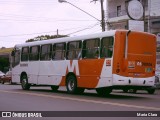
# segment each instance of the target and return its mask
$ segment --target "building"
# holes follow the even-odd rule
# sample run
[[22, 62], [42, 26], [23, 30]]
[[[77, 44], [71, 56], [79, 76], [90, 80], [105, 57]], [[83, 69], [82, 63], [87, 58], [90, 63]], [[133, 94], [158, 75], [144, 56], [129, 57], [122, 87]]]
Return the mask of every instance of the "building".
[[[128, 14], [128, 6], [130, 1], [134, 1], [132, 0], [107, 0], [106, 3], [106, 16], [108, 24], [107, 25], [107, 29], [129, 29], [129, 20], [131, 20], [131, 19]], [[159, 13], [160, 7], [160, 0], [133, 0], [135, 1], [139, 1], [143, 7], [143, 14], [141, 18], [137, 20], [139, 21], [137, 22], [142, 21], [143, 23], [143, 31], [152, 33], [156, 34], [160, 32], [160, 11]], [[137, 24], [136, 22], [135, 26]], [[138, 27], [140, 27], [139, 25]]]

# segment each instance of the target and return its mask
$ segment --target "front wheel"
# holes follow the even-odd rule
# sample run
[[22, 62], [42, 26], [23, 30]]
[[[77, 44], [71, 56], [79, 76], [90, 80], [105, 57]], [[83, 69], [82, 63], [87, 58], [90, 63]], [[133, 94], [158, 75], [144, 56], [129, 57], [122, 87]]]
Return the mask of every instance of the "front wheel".
[[28, 83], [28, 79], [26, 75], [23, 75], [21, 79], [21, 85], [23, 90], [29, 90], [30, 88], [30, 84]]

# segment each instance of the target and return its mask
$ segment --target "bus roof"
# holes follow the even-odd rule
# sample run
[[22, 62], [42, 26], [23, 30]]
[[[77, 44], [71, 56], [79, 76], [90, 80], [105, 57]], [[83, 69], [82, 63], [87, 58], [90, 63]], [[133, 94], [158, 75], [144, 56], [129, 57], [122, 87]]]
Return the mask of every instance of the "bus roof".
[[14, 47], [16, 47], [20, 49], [23, 47], [30, 46], [43, 45], [47, 44], [56, 43], [67, 42], [77, 40], [82, 40], [95, 38], [98, 37], [96, 38], [100, 37], [98, 38], [109, 36], [114, 36], [116, 31], [117, 30], [110, 30], [112, 31], [107, 31], [99, 33], [92, 34], [88, 35], [78, 36], [70, 37], [66, 37], [51, 39], [45, 40], [32, 42], [28, 42], [23, 44], [18, 44]]

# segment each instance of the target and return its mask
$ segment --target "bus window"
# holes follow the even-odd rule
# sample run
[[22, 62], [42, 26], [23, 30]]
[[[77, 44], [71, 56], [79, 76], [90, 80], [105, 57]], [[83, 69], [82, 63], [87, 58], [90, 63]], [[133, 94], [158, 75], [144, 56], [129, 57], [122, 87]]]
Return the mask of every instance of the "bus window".
[[29, 48], [30, 47], [24, 47], [23, 49], [22, 47], [21, 60], [22, 61], [28, 61]]
[[77, 42], [69, 42], [67, 48], [67, 59], [71, 60], [74, 59], [79, 59], [81, 56], [81, 43], [83, 42], [79, 41], [75, 41]]
[[14, 50], [14, 54], [12, 54], [12, 67], [14, 67], [20, 63], [20, 50]]
[[32, 46], [31, 48], [30, 46], [30, 51], [29, 60], [33, 61], [38, 60], [39, 60], [39, 46]]
[[102, 38], [101, 43], [101, 58], [111, 58], [113, 53], [113, 37], [104, 37], [106, 38]]
[[54, 44], [53, 47], [53, 60], [64, 60], [65, 58], [65, 45], [66, 47], [65, 43], [56, 43], [58, 44]]
[[51, 60], [51, 55], [52, 45], [42, 45], [41, 47], [40, 60]]
[[85, 58], [98, 58], [99, 56], [99, 41], [101, 40], [97, 39], [91, 39], [89, 40], [85, 40], [83, 43], [83, 50], [82, 57]]

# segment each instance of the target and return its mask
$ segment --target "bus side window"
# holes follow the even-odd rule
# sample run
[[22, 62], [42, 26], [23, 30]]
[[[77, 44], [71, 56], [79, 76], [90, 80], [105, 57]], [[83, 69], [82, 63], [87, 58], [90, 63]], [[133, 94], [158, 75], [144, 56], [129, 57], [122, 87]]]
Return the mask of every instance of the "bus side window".
[[51, 60], [51, 55], [52, 45], [42, 45], [41, 47], [40, 60]]
[[13, 67], [17, 66], [20, 62], [20, 50], [14, 50], [13, 53], [15, 54], [12, 54], [12, 67]]
[[39, 53], [40, 49], [39, 51], [39, 46], [33, 46], [31, 47], [30, 48], [30, 52], [29, 59], [30, 61], [34, 61], [39, 60]]
[[77, 59], [81, 58], [81, 46], [82, 42], [81, 41], [77, 41], [75, 42], [69, 42], [67, 46], [67, 59], [72, 60], [73, 59]]
[[53, 49], [52, 56], [53, 60], [64, 60], [65, 59], [65, 55], [66, 43], [58, 43], [53, 45]]
[[99, 49], [99, 45], [100, 41], [99, 43], [100, 39], [96, 38], [98, 39], [94, 39], [86, 40], [83, 42], [83, 50], [82, 57], [85, 58], [90, 58], [94, 59], [95, 58], [99, 58], [99, 52], [100, 54]]
[[101, 43], [101, 56], [100, 54], [101, 58], [111, 58], [113, 53], [113, 37], [104, 37], [106, 38], [102, 38]]
[[21, 60], [22, 61], [28, 61], [29, 55], [29, 47], [24, 47], [23, 49], [22, 47]]

